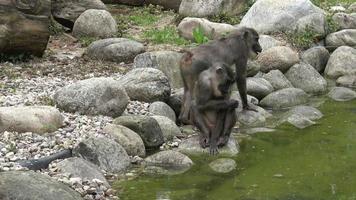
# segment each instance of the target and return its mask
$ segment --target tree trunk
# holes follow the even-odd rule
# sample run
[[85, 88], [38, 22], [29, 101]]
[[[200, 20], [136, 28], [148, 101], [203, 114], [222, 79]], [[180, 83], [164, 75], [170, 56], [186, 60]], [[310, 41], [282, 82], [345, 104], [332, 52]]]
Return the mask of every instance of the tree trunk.
[[25, 54], [29, 54], [37, 56], [42, 56], [46, 48], [50, 35], [49, 28], [51, 5], [50, 0], [0, 0], [0, 53], [8, 55]]

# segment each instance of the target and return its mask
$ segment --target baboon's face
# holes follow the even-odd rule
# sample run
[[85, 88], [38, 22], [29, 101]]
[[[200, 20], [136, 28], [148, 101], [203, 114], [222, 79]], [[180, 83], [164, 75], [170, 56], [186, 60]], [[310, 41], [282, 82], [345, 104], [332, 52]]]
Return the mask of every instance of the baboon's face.
[[262, 51], [262, 49], [259, 43], [259, 36], [257, 32], [253, 29], [249, 29], [251, 28], [247, 29], [245, 35], [245, 39], [249, 48], [250, 54], [249, 52], [251, 58], [258, 56], [256, 55]]
[[227, 65], [223, 64], [220, 64], [222, 65], [216, 67], [215, 69], [217, 85], [218, 85], [218, 88], [221, 92], [224, 95], [228, 93], [231, 85], [234, 83], [235, 79], [231, 70]]

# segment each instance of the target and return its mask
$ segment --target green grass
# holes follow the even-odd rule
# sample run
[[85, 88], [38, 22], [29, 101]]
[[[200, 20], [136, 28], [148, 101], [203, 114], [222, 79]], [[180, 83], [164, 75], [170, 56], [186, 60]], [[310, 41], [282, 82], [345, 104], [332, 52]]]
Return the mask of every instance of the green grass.
[[199, 26], [193, 29], [193, 35], [195, 43], [200, 44], [201, 44], [205, 43], [209, 41], [209, 39], [205, 34], [203, 28], [200, 26]]
[[179, 35], [175, 26], [167, 26], [162, 29], [158, 29], [154, 28], [144, 31], [143, 36], [146, 40], [155, 44], [160, 44], [165, 43], [169, 44], [184, 45], [189, 44], [189, 41], [179, 36]]
[[319, 41], [320, 35], [317, 33], [316, 33], [310, 29], [306, 29], [306, 30], [300, 33], [294, 32], [289, 32], [285, 33], [287, 41], [293, 45], [295, 47], [301, 49], [307, 49], [311, 47], [313, 43], [315, 43]]
[[93, 42], [99, 39], [95, 37], [86, 36], [82, 36], [84, 37], [80, 37], [79, 40], [80, 42], [83, 47], [87, 47]]
[[313, 4], [323, 9], [327, 10], [332, 6], [342, 5], [343, 6], [346, 8], [350, 5], [356, 1], [354, 0], [311, 0]]

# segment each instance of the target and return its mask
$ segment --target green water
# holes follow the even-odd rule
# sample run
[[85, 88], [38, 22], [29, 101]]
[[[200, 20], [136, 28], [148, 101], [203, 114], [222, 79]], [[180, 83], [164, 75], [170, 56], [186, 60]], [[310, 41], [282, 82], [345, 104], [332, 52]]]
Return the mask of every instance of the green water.
[[219, 174], [210, 170], [208, 165], [214, 158], [210, 156], [192, 157], [195, 164], [190, 170], [183, 174], [171, 176], [141, 176], [134, 180], [116, 183], [116, 186], [119, 190], [119, 197], [123, 200], [144, 200], [148, 199], [195, 200], [205, 199], [210, 200], [302, 200], [356, 200], [356, 101], [346, 102], [336, 102], [328, 101], [318, 108], [325, 114], [322, 119], [318, 120], [318, 124], [302, 130], [286, 125], [279, 127], [275, 132], [252, 134], [252, 139], [243, 143], [239, 155], [234, 158], [239, 168], [228, 174]]

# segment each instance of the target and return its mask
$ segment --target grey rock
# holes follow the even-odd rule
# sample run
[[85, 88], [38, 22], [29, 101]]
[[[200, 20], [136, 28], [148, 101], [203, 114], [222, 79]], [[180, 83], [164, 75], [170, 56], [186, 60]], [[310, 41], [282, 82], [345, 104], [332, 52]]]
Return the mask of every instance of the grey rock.
[[51, 11], [54, 18], [60, 23], [64, 26], [68, 27], [69, 28], [73, 28], [74, 23], [79, 16], [86, 10], [91, 9], [98, 9], [107, 10], [107, 8], [103, 2], [99, 0], [84, 0], [80, 1], [74, 0], [52, 0], [51, 3]]
[[289, 116], [288, 116], [286, 121], [293, 125], [294, 126], [300, 129], [303, 129], [310, 126], [315, 124], [315, 122], [302, 115], [298, 114], [293, 114]]
[[311, 120], [317, 120], [322, 118], [323, 116], [323, 115], [318, 109], [311, 106], [306, 106], [300, 105], [302, 106], [297, 106], [293, 107], [290, 111], [287, 112], [290, 114], [298, 114], [303, 116]]
[[62, 172], [60, 173], [65, 173], [70, 174], [71, 177], [78, 177], [82, 179], [82, 180], [86, 179], [89, 180], [98, 179], [103, 182], [106, 187], [110, 187], [110, 186], [105, 177], [97, 166], [81, 158], [73, 157], [64, 160], [58, 163], [57, 164], [57, 168]]
[[56, 108], [48, 106], [19, 106], [17, 107], [0, 107], [0, 132], [9, 131], [15, 131], [20, 133], [27, 132], [32, 132], [40, 134], [54, 132], [63, 125], [64, 118], [61, 114]]
[[174, 122], [176, 121], [176, 115], [173, 109], [165, 103], [160, 101], [156, 101], [158, 102], [153, 102], [149, 107], [149, 112], [155, 115], [158, 115], [167, 117]]
[[128, 128], [120, 125], [113, 124], [109, 124], [104, 127], [103, 131], [108, 134], [112, 136], [114, 140], [122, 146], [125, 150], [129, 156], [136, 156], [145, 157], [146, 153], [145, 148], [143, 141], [139, 135], [135, 132]]
[[330, 55], [328, 51], [325, 47], [319, 46], [318, 47], [314, 47], [309, 49], [302, 53], [301, 58], [301, 60], [309, 64], [315, 68], [318, 72], [323, 72], [329, 59]]
[[264, 72], [268, 72], [268, 71], [277, 69], [283, 72], [287, 71], [290, 67], [299, 62], [299, 58], [298, 53], [291, 49], [291, 48], [284, 46], [277, 46], [268, 49], [260, 53], [257, 60], [261, 65], [261, 71]]
[[282, 72], [278, 70], [272, 70], [262, 76], [262, 77], [268, 81], [269, 81], [272, 86], [273, 86], [274, 90], [279, 90], [285, 88], [291, 88], [293, 87], [292, 83], [288, 80]]
[[91, 59], [104, 60], [118, 62], [132, 62], [136, 55], [137, 55], [145, 51], [144, 45], [138, 42], [129, 39], [123, 38], [106, 38], [108, 39], [104, 39], [96, 41], [90, 44], [88, 48], [87, 49], [87, 54]]
[[221, 173], [228, 173], [236, 169], [237, 164], [236, 163], [233, 159], [227, 158], [222, 158], [215, 160], [209, 164], [209, 167], [216, 172]]
[[327, 83], [325, 79], [310, 65], [305, 63], [300, 63], [291, 67], [285, 75], [289, 81], [293, 84], [294, 87], [299, 88], [303, 90], [308, 93], [316, 94], [320, 94], [326, 92], [327, 87]]
[[329, 97], [336, 101], [348, 101], [352, 100], [356, 98], [356, 92], [348, 88], [342, 87], [333, 87], [328, 94]]
[[356, 88], [356, 75], [348, 75], [340, 77], [336, 80], [337, 85], [339, 85], [345, 87]]
[[[243, 110], [242, 101], [240, 95], [238, 91], [233, 91], [230, 98], [238, 101], [239, 103], [238, 107], [236, 109], [237, 112], [241, 112]], [[247, 95], [247, 100], [249, 104], [254, 105], [258, 105], [259, 101], [257, 98], [250, 95]]]
[[328, 35], [327, 36], [325, 40], [326, 46], [331, 49], [336, 49], [337, 47], [344, 46], [349, 46], [355, 48], [356, 48], [356, 29], [345, 29], [340, 31], [332, 33]]
[[64, 87], [55, 93], [54, 98], [55, 103], [59, 108], [64, 110], [68, 112], [77, 112], [81, 114], [95, 115], [99, 115], [99, 114], [113, 117], [117, 117], [121, 115], [125, 110], [129, 100], [129, 98], [125, 90], [118, 81], [111, 78], [93, 78], [89, 79], [83, 80]]
[[348, 11], [352, 12], [356, 12], [356, 2], [354, 3], [353, 3], [348, 7]]
[[90, 138], [86, 140], [79, 143], [73, 150], [73, 154], [84, 159], [93, 163], [100, 167], [103, 170], [113, 173], [123, 172], [125, 170], [130, 166], [130, 159], [124, 148], [119, 144], [111, 139], [105, 138]]
[[184, 90], [183, 88], [179, 88], [181, 89], [176, 89], [172, 91], [172, 94], [171, 94], [167, 103], [174, 111], [176, 115], [176, 117], [179, 116], [179, 115], [181, 108], [183, 98]]
[[256, 75], [260, 70], [261, 66], [256, 60], [248, 60], [247, 64], [246, 68], [247, 66], [247, 75], [248, 77]]
[[343, 46], [338, 48], [331, 54], [324, 73], [329, 77], [333, 78], [337, 78], [344, 75], [356, 75], [356, 49], [349, 47], [345, 46]]
[[[0, 172], [0, 196], [2, 200], [29, 199], [30, 200], [34, 199], [39, 200], [83, 200], [79, 193], [78, 193], [65, 184], [58, 182], [54, 179], [48, 176], [38, 173], [31, 171], [11, 171], [7, 172]], [[21, 190], [18, 189], [21, 188]]]
[[176, 174], [184, 172], [190, 169], [193, 164], [193, 161], [187, 156], [179, 152], [171, 150], [166, 150], [168, 151], [162, 151], [157, 153], [150, 156], [145, 159], [146, 166], [153, 166], [165, 169], [166, 170], [171, 171], [170, 174]]
[[172, 88], [178, 88], [183, 87], [183, 83], [181, 77], [179, 65], [180, 60], [182, 56], [182, 54], [177, 52], [169, 51], [157, 51], [153, 52], [148, 52], [141, 54], [137, 55], [134, 60], [134, 66], [138, 68], [145, 68], [149, 67], [158, 69], [160, 70], [168, 77], [170, 84]]
[[[208, 154], [209, 152], [209, 148], [206, 148], [204, 149], [200, 146], [199, 141], [199, 136], [193, 136], [191, 137], [186, 139], [182, 141], [178, 148], [178, 151], [189, 154]], [[237, 155], [239, 151], [239, 146], [235, 139], [232, 137], [231, 136], [228, 142], [224, 147], [220, 148], [219, 149], [219, 153], [221, 154], [233, 156]]]
[[260, 33], [270, 33], [284, 31], [292, 31], [296, 25], [297, 21], [301, 18], [313, 14], [322, 14], [325, 12], [314, 5], [308, 0], [298, 0], [300, 1], [292, 0], [257, 0], [253, 5], [246, 14], [241, 21], [240, 25], [249, 27], [254, 28]]
[[179, 23], [178, 28], [179, 35], [189, 40], [190, 40], [194, 41], [193, 30], [196, 28], [201, 27], [204, 33], [204, 35], [211, 39], [216, 39], [222, 36], [227, 33], [237, 30], [237, 27], [235, 27], [229, 24], [221, 23], [210, 22], [209, 20], [202, 18], [198, 18], [186, 17]]
[[300, 129], [303, 129], [312, 125], [316, 124], [313, 120], [317, 120], [323, 117], [323, 114], [317, 109], [313, 107], [309, 106], [295, 106], [281, 117], [280, 124], [286, 122], [287, 122]]
[[242, 12], [245, 6], [245, 1], [237, 0], [203, 0], [205, 1], [199, 0], [182, 0], [182, 1], [179, 8], [179, 14], [185, 16], [205, 17], [221, 13], [225, 13], [229, 15], [234, 15], [238, 14]]
[[77, 19], [74, 24], [73, 29], [73, 34], [76, 38], [85, 37], [90, 37], [107, 38], [112, 37], [116, 35], [118, 30], [117, 25], [115, 20], [108, 11], [104, 10], [90, 9], [82, 13]]
[[311, 32], [316, 35], [320, 37], [324, 37], [326, 34], [326, 28], [327, 24], [326, 19], [326, 15], [323, 13], [314, 13], [301, 18], [297, 21], [296, 25], [296, 29], [297, 33], [301, 34], [305, 32]]
[[157, 69], [151, 68], [136, 68], [127, 73], [127, 74], [119, 79], [120, 83], [124, 86], [131, 100], [135, 100], [147, 102], [162, 101], [167, 101], [170, 95], [171, 89], [167, 76], [161, 71]]
[[142, 139], [144, 143], [146, 148], [154, 148], [158, 147], [164, 143], [164, 140], [163, 133], [158, 122], [153, 118], [148, 116], [132, 115], [134, 116], [122, 116], [115, 119], [113, 123], [116, 124], [124, 126], [134, 131], [139, 134]]
[[237, 113], [237, 119], [243, 127], [256, 127], [265, 126], [267, 118], [273, 116], [262, 108], [258, 106], [253, 106], [252, 109], [253, 107], [256, 111], [245, 110], [238, 112]]
[[339, 29], [356, 29], [356, 13], [346, 14], [348, 13], [335, 13], [332, 17], [333, 21], [339, 26]]
[[263, 99], [261, 100], [260, 105], [264, 107], [269, 107], [275, 109], [285, 108], [294, 106], [302, 104], [307, 102], [308, 98], [308, 96], [302, 89], [296, 88], [286, 88], [274, 92], [270, 94]]
[[285, 42], [280, 41], [271, 36], [267, 35], [260, 35], [259, 40], [259, 42], [262, 48], [262, 51], [264, 51], [270, 48], [277, 46], [284, 46], [285, 44]]
[[247, 93], [259, 99], [261, 99], [269, 94], [273, 92], [274, 88], [273, 87], [267, 80], [262, 78], [258, 78], [250, 77], [249, 79], [248, 77], [246, 82], [247, 88]]
[[176, 136], [180, 136], [181, 134], [181, 132], [179, 128], [174, 121], [164, 116], [160, 116], [156, 115], [157, 116], [150, 116], [153, 118], [157, 121], [162, 132], [164, 139], [164, 141], [171, 141]]

